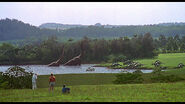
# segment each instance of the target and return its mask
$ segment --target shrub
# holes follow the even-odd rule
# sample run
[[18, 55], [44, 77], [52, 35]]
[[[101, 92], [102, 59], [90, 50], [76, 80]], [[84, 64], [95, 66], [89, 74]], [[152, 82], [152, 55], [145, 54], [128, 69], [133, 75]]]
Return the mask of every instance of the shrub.
[[121, 65], [118, 63], [114, 63], [110, 66], [112, 67], [116, 68], [114, 67], [119, 67]]
[[151, 72], [154, 74], [161, 74], [161, 70], [162, 71], [160, 67], [155, 67], [153, 71]]
[[138, 69], [132, 73], [138, 74], [142, 74], [143, 72], [141, 70]]
[[114, 60], [116, 56], [112, 54], [107, 56], [106, 55], [107, 61], [107, 62], [111, 62], [110, 63], [114, 62]]
[[4, 82], [4, 85], [0, 85], [5, 87], [6, 84], [6, 88], [21, 88], [19, 89], [24, 88], [32, 88], [32, 77], [33, 73], [31, 72], [26, 72], [25, 69], [22, 68], [18, 66], [14, 66], [14, 67], [7, 68], [9, 69], [5, 71], [6, 72], [2, 74], [2, 80], [6, 82]]
[[133, 83], [142, 83], [143, 81], [143, 77], [142, 79], [141, 74], [131, 73], [123, 73], [116, 75], [116, 80], [115, 80], [112, 82], [116, 84], [120, 84]]
[[155, 76], [151, 77], [152, 82], [175, 82], [180, 81], [185, 79], [183, 78], [182, 78], [176, 75], [163, 75], [162, 74]]
[[161, 61], [157, 60], [153, 63], [151, 64], [154, 65], [156, 67], [158, 67], [162, 64]]
[[130, 64], [134, 62], [131, 60], [127, 60], [122, 63], [125, 65]]
[[4, 82], [0, 82], [0, 88], [6, 89], [10, 88], [8, 84], [8, 81], [2, 81]]
[[183, 63], [179, 63], [177, 67], [178, 68], [183, 68], [185, 65]]
[[9, 88], [8, 83], [8, 81], [4, 80], [3, 76], [3, 72], [0, 72], [0, 88], [6, 89]]
[[136, 69], [141, 67], [143, 65], [138, 62], [132, 62], [125, 67], [125, 68], [132, 69]]
[[127, 57], [123, 55], [119, 55], [116, 57], [114, 57], [113, 62], [123, 62], [127, 60]]

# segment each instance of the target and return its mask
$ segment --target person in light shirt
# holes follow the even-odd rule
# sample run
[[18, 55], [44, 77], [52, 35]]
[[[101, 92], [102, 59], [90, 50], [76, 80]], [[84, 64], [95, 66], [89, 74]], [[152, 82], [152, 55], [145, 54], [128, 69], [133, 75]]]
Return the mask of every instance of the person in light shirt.
[[37, 78], [37, 74], [35, 72], [32, 77], [32, 88], [33, 90], [37, 88], [36, 83]]

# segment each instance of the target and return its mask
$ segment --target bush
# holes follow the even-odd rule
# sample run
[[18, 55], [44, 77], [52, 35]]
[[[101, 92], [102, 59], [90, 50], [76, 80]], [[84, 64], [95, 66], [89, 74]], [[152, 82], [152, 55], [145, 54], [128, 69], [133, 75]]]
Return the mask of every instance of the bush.
[[125, 68], [132, 69], [136, 69], [141, 67], [143, 65], [137, 62], [132, 62], [125, 67]]
[[114, 67], [118, 67], [122, 66], [118, 63], [114, 63], [110, 66], [112, 67], [116, 68]]
[[111, 63], [115, 61], [112, 60], [114, 60], [116, 56], [112, 54], [107, 56], [106, 55], [107, 62]]
[[160, 67], [156, 67], [153, 71], [152, 74], [153, 74], [150, 79], [151, 79], [152, 82], [174, 82], [184, 80], [184, 78], [182, 78], [176, 75], [170, 74], [172, 75], [165, 75], [162, 73], [160, 72], [162, 72]]
[[143, 77], [142, 79], [141, 74], [131, 73], [123, 73], [116, 75], [116, 80], [115, 80], [112, 82], [116, 84], [120, 84], [133, 83], [142, 83], [143, 81]]
[[131, 60], [127, 60], [122, 63], [125, 65], [130, 64], [134, 62]]
[[176, 75], [163, 75], [162, 74], [155, 76], [151, 77], [152, 82], [175, 82], [180, 81], [185, 79], [183, 78], [182, 78]]
[[141, 70], [138, 69], [132, 73], [138, 74], [142, 74], [143, 72]]
[[0, 72], [0, 88], [6, 89], [9, 88], [8, 83], [8, 81], [4, 80], [3, 76], [3, 72]]
[[162, 71], [160, 67], [155, 67], [153, 71], [151, 72], [154, 74], [161, 74], [161, 70]]
[[127, 57], [123, 55], [119, 55], [116, 57], [114, 57], [113, 62], [122, 62], [126, 61]]
[[157, 60], [153, 63], [151, 64], [154, 65], [156, 67], [158, 67], [162, 64], [161, 61]]
[[4, 81], [1, 85], [1, 87], [6, 88], [19, 88], [17, 89], [26, 88], [32, 88], [32, 77], [33, 73], [31, 72], [26, 72], [25, 69], [22, 68], [18, 66], [13, 66], [15, 67], [10, 67], [9, 69], [5, 71], [6, 72], [1, 75], [3, 76], [1, 76], [3, 81]]
[[0, 83], [0, 88], [6, 89], [10, 88], [8, 84], [8, 81], [4, 81]]
[[179, 63], [177, 67], [178, 68], [183, 68], [185, 65], [183, 63]]

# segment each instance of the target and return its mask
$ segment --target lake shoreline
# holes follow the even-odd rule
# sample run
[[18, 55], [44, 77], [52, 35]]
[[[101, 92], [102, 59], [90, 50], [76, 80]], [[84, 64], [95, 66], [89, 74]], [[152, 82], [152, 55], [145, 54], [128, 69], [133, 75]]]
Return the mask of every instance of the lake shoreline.
[[[50, 63], [46, 64], [41, 64], [33, 63], [31, 64], [0, 64], [0, 66], [14, 66], [18, 65], [19, 67], [19, 65], [23, 66], [26, 65], [24, 66], [29, 65], [48, 65]], [[98, 63], [80, 63], [83, 64], [100, 64]], [[65, 64], [61, 64], [59, 65], [63, 65]]]
[[[62, 74], [75, 73], [73, 74], [80, 73], [85, 73], [83, 74], [90, 73], [119, 73], [123, 71], [125, 72], [126, 71], [131, 72], [131, 73], [137, 69], [112, 69], [105, 67], [93, 67], [96, 69], [93, 71], [88, 71], [86, 70], [90, 67], [92, 67], [95, 65], [93, 64], [83, 64], [80, 66], [65, 66], [61, 65], [58, 67], [49, 67], [46, 65], [19, 65], [19, 67], [21, 67], [25, 69], [28, 69], [29, 71], [33, 71], [33, 72], [38, 74], [41, 75], [47, 75], [52, 73], [55, 74]], [[14, 66], [13, 65], [9, 65], [7, 66], [0, 66], [0, 71], [4, 72], [5, 71], [9, 68]], [[150, 73], [152, 70], [143, 69], [145, 70], [139, 69], [144, 73]]]
[[95, 66], [97, 65], [93, 66], [94, 67], [108, 67], [106, 68], [115, 70], [119, 69], [132, 70], [138, 70], [136, 69], [141, 70], [154, 70], [151, 68], [145, 68], [147, 67], [143, 68], [139, 68], [135, 69], [131, 68], [112, 68], [105, 66]]
[[[154, 70], [150, 68], [143, 68], [133, 69], [129, 68], [131, 69], [118, 68], [112, 68], [104, 66], [95, 66], [97, 65], [91, 67], [105, 67], [112, 70], [121, 70], [119, 69], [128, 70]], [[14, 65], [10, 64], [2, 64], [4, 65], [0, 65], [1, 66], [23, 66], [36, 65], [47, 65], [45, 64], [17, 64], [19, 65], [12, 64]], [[52, 66], [55, 67], [60, 67], [58, 66]], [[63, 64], [59, 65], [62, 66], [62, 65]], [[88, 64], [87, 62], [86, 64]], [[90, 64], [92, 64], [91, 62]], [[48, 67], [50, 67], [49, 65]]]

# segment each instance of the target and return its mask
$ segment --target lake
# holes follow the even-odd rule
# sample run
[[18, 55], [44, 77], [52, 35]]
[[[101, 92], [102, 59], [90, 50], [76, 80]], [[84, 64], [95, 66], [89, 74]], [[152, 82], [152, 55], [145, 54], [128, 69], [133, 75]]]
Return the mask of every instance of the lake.
[[[109, 69], [105, 67], [94, 67], [95, 69], [95, 71], [86, 71], [87, 68], [90, 67], [94, 66], [96, 64], [83, 64], [80, 66], [65, 66], [61, 65], [58, 67], [49, 67], [46, 65], [20, 65], [20, 67], [25, 68], [25, 69], [33, 72], [34, 73], [36, 73], [40, 75], [48, 75], [52, 73], [55, 74], [72, 74], [87, 73], [119, 73], [123, 71], [132, 72], [136, 70], [136, 69]], [[11, 66], [0, 66], [0, 70], [1, 72], [5, 72], [9, 67], [13, 67]], [[152, 72], [152, 70], [148, 70], [144, 69], [145, 70], [140, 70], [144, 73], [148, 73]]]

